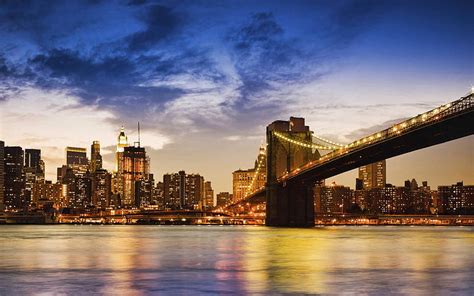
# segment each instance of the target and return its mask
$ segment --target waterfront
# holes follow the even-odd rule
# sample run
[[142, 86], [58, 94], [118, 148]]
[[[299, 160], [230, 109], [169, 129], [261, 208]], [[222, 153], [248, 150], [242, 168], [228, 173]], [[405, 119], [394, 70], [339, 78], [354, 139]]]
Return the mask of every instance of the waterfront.
[[322, 294], [422, 294], [427, 295], [474, 294], [474, 227], [341, 226], [321, 227], [306, 229], [273, 228], [257, 226], [176, 226], [119, 225], [111, 226], [87, 225], [5, 225], [0, 227], [0, 295], [57, 294], [84, 294], [139, 295], [156, 293], [163, 294], [272, 294], [295, 293]]

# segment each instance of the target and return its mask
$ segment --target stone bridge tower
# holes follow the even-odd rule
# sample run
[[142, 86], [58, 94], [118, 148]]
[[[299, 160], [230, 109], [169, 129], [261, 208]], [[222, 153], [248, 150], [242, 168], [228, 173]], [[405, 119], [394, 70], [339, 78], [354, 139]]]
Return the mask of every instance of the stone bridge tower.
[[304, 118], [290, 117], [290, 121], [275, 121], [267, 126], [266, 139], [267, 137], [267, 174], [266, 197], [266, 225], [271, 226], [310, 226], [314, 225], [314, 208], [313, 185], [311, 181], [288, 182], [278, 183], [278, 178], [295, 169], [302, 166], [310, 161], [319, 159], [320, 155], [318, 151], [310, 148], [306, 148], [281, 139], [275, 135], [275, 131], [291, 139], [307, 142], [312, 142], [312, 133], [307, 125], [305, 126]]

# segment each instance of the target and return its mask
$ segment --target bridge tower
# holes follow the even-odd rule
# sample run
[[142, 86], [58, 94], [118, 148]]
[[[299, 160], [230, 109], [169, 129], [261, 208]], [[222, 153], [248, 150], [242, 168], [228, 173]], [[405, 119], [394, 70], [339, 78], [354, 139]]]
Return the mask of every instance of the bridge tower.
[[314, 225], [314, 210], [313, 181], [295, 181], [278, 183], [278, 178], [291, 171], [311, 161], [319, 159], [320, 155], [318, 151], [314, 149], [310, 149], [293, 144], [288, 141], [284, 141], [275, 135], [275, 132], [295, 140], [307, 142], [312, 142], [312, 133], [307, 125], [305, 126], [304, 118], [290, 117], [290, 121], [275, 121], [267, 126], [266, 138], [267, 140], [267, 172], [266, 195], [266, 226], [275, 226], [305, 227]]

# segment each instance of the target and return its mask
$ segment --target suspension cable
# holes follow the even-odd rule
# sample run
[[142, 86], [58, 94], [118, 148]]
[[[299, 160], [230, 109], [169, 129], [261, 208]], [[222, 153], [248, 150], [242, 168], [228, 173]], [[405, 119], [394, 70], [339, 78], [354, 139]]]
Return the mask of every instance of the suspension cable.
[[273, 134], [279, 138], [291, 143], [302, 147], [315, 149], [322, 150], [336, 150], [340, 148], [341, 147], [335, 146], [326, 146], [320, 145], [310, 142], [298, 140], [293, 139], [284, 135], [283, 134], [276, 131], [274, 131]]
[[260, 155], [256, 158], [258, 159], [257, 168], [256, 167], [255, 173], [249, 185], [246, 190], [243, 198], [246, 198], [251, 192], [252, 187], [253, 189], [254, 184], [258, 178], [261, 169], [263, 165], [263, 160], [264, 162], [265, 157], [258, 157], [262, 154], [258, 154]]

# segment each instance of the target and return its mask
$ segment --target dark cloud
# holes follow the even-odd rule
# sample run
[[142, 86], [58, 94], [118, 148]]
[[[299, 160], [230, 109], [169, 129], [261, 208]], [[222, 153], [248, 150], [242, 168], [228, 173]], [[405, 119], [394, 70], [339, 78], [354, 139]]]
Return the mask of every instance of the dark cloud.
[[172, 8], [160, 5], [154, 5], [147, 7], [147, 11], [142, 20], [146, 27], [144, 30], [137, 32], [125, 38], [128, 42], [128, 49], [131, 51], [144, 51], [149, 49], [154, 46], [160, 41], [174, 34], [182, 21], [176, 12], [174, 12]]
[[239, 28], [235, 28], [228, 37], [234, 51], [234, 57], [236, 65], [243, 83], [241, 90], [244, 100], [247, 96], [256, 94], [260, 91], [270, 89], [272, 82], [285, 80], [289, 82], [300, 77], [300, 71], [295, 71], [303, 54], [302, 52], [291, 44], [291, 40], [285, 38], [283, 28], [276, 20], [273, 14], [269, 12], [262, 12], [253, 15], [248, 23], [244, 24]]
[[127, 114], [132, 116], [142, 113], [145, 108], [159, 105], [176, 98], [183, 94], [183, 90], [167, 87], [156, 87], [139, 84], [148, 80], [143, 71], [137, 67], [136, 61], [124, 56], [114, 56], [96, 60], [91, 57], [83, 57], [80, 53], [63, 49], [55, 49], [45, 54], [40, 54], [31, 59], [30, 63], [38, 75], [37, 84], [45, 88], [66, 88], [71, 93], [81, 98], [84, 103], [91, 103], [112, 109], [120, 114]]

